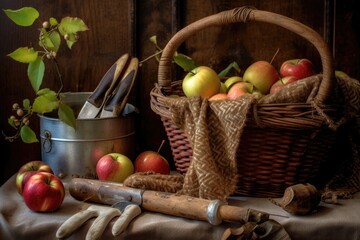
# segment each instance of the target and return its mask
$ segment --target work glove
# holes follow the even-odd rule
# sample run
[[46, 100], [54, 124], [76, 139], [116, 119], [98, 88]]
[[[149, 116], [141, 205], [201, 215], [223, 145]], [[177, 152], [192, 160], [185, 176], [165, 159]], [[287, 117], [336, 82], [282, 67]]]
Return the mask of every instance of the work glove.
[[86, 240], [93, 240], [100, 239], [103, 233], [110, 221], [116, 217], [119, 217], [114, 223], [112, 229], [112, 235], [117, 236], [124, 232], [130, 222], [137, 216], [141, 214], [141, 209], [138, 205], [120, 202], [120, 203], [113, 205], [112, 207], [96, 205], [92, 205], [87, 209], [82, 211], [75, 214], [63, 223], [59, 228], [56, 233], [56, 237], [59, 239], [65, 238], [71, 235], [75, 231], [79, 228], [87, 221], [92, 218], [97, 217], [93, 223], [90, 227], [88, 231], [86, 236]]

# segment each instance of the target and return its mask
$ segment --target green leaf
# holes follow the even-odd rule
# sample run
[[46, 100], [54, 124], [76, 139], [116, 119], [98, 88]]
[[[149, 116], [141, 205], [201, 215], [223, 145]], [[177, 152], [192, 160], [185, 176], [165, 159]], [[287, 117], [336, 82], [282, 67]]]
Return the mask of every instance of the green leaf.
[[68, 34], [68, 37], [66, 41], [68, 48], [71, 49], [74, 43], [76, 43], [77, 40], [75, 34]]
[[36, 61], [29, 63], [27, 72], [30, 80], [30, 82], [35, 92], [38, 92], [43, 80], [45, 69], [45, 65], [41, 57], [37, 57]]
[[58, 108], [59, 106], [59, 101], [56, 96], [56, 93], [52, 91], [50, 91], [50, 92], [46, 94], [40, 95], [36, 98], [35, 99], [33, 105], [33, 111], [41, 114], [51, 112]]
[[8, 124], [14, 128], [15, 129], [17, 129], [17, 127], [16, 127], [14, 119], [10, 118], [8, 118]]
[[157, 50], [162, 51], [162, 50], [158, 45], [157, 41], [157, 37], [158, 36], [154, 35], [149, 38], [150, 42], [151, 42], [156, 46]]
[[237, 63], [235, 62], [230, 63], [224, 70], [223, 70], [217, 75], [220, 77], [225, 77], [229, 75], [232, 70], [235, 70], [235, 74], [230, 74], [233, 75], [237, 75], [239, 74], [241, 70]]
[[51, 90], [48, 88], [42, 88], [44, 89], [40, 89], [37, 93], [37, 95], [52, 95], [56, 97], [56, 93], [52, 90]]
[[55, 18], [51, 17], [49, 20], [50, 26], [52, 26], [52, 27], [57, 25], [58, 23], [58, 22]]
[[8, 56], [12, 58], [14, 60], [23, 63], [30, 63], [36, 60], [38, 56], [38, 52], [36, 51], [32, 48], [24, 47], [20, 47], [11, 53], [6, 56]]
[[39, 142], [34, 131], [28, 126], [27, 125], [23, 125], [20, 130], [20, 134], [21, 138], [24, 143], [32, 143]]
[[30, 110], [31, 106], [30, 104], [30, 100], [28, 99], [24, 99], [23, 102], [23, 108], [26, 110]]
[[31, 26], [34, 22], [39, 16], [39, 12], [34, 8], [30, 7], [24, 7], [22, 8], [17, 10], [13, 10], [9, 9], [4, 10], [5, 14], [14, 22], [18, 25], [21, 26]]
[[89, 29], [88, 28], [81, 18], [74, 17], [64, 17], [61, 21], [59, 25], [59, 30], [62, 35], [69, 34], [74, 34], [81, 31], [85, 31]]
[[40, 40], [39, 45], [42, 46], [44, 42], [44, 44], [46, 49], [49, 50], [56, 52], [57, 52], [61, 44], [61, 38], [59, 33], [55, 31], [49, 33], [45, 33], [43, 42], [41, 41]]
[[189, 57], [183, 54], [179, 53], [173, 57], [176, 64], [183, 68], [184, 71], [189, 72], [195, 68], [197, 67], [197, 66], [193, 60]]
[[72, 108], [66, 104], [61, 102], [60, 101], [58, 112], [59, 119], [63, 122], [75, 129], [76, 127], [76, 120], [75, 115]]
[[66, 42], [69, 49], [71, 49], [73, 45], [75, 42], [67, 40]]
[[157, 45], [157, 37], [158, 36], [154, 35], [149, 38], [150, 42], [155, 43], [153, 44]]

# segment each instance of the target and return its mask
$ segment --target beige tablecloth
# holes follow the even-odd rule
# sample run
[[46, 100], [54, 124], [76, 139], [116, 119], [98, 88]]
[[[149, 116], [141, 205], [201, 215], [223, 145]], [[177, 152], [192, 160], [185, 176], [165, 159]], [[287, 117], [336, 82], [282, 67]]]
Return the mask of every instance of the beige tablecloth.
[[[90, 204], [80, 202], [74, 199], [67, 193], [66, 197], [60, 209], [52, 213], [35, 213], [28, 209], [24, 203], [22, 198], [17, 192], [15, 186], [15, 176], [12, 176], [0, 189], [0, 240], [14, 239], [18, 240], [25, 239], [56, 239], [55, 234], [60, 225], [71, 216], [79, 211], [87, 208]], [[360, 239], [360, 193], [357, 193], [354, 199], [344, 200], [340, 200], [340, 205], [321, 204], [317, 212], [311, 215], [300, 217], [290, 215], [288, 218], [272, 216], [271, 218], [282, 224], [293, 240], [309, 240], [311, 239], [342, 240]], [[129, 226], [126, 232], [117, 238], [114, 238], [111, 234], [111, 222], [101, 239], [169, 239], [174, 240], [179, 239], [190, 239], [194, 240], [201, 239], [220, 239], [224, 231], [229, 226], [226, 222], [218, 226], [213, 226], [206, 222], [182, 218], [147, 212], [143, 212], [140, 216], [135, 219]], [[287, 215], [289, 214], [266, 199], [258, 198], [237, 197], [229, 200], [229, 204], [260, 210], [279, 215]], [[92, 219], [72, 235], [69, 239], [83, 239], [92, 223]]]

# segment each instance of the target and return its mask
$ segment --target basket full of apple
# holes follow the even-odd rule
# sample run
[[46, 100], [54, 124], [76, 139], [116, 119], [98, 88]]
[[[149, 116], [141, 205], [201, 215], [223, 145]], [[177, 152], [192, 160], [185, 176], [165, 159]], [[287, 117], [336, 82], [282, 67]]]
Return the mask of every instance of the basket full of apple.
[[[286, 187], [299, 183], [312, 183], [316, 186], [322, 166], [326, 165], [329, 151], [335, 140], [335, 132], [332, 125], [341, 114], [337, 103], [330, 97], [334, 86], [335, 72], [332, 64], [333, 60], [328, 47], [320, 35], [310, 28], [290, 18], [277, 14], [246, 7], [242, 7], [208, 16], [183, 28], [172, 37], [163, 50], [158, 66], [158, 81], [150, 93], [152, 110], [160, 116], [169, 140], [177, 170], [185, 176], [184, 193], [201, 197], [223, 199], [226, 195], [235, 194], [262, 197], [281, 197]], [[171, 68], [173, 56], [181, 44], [199, 31], [209, 27], [250, 21], [259, 21], [278, 25], [299, 35], [314, 45], [320, 56], [322, 71], [317, 72], [309, 58], [286, 60], [278, 70], [269, 62], [261, 60], [253, 62], [241, 75], [220, 78], [215, 70], [207, 66], [198, 66], [190, 71], [180, 80], [172, 80]]]

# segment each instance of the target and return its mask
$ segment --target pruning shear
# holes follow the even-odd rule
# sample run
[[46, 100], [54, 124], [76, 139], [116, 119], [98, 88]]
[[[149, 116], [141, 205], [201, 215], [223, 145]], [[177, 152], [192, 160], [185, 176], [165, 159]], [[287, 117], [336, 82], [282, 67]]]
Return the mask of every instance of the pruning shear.
[[78, 115], [78, 119], [88, 119], [100, 117], [118, 117], [127, 105], [128, 97], [133, 87], [136, 78], [139, 65], [138, 59], [134, 57], [130, 57], [128, 53], [121, 56], [110, 68], [105, 74], [92, 94], [87, 99]]

